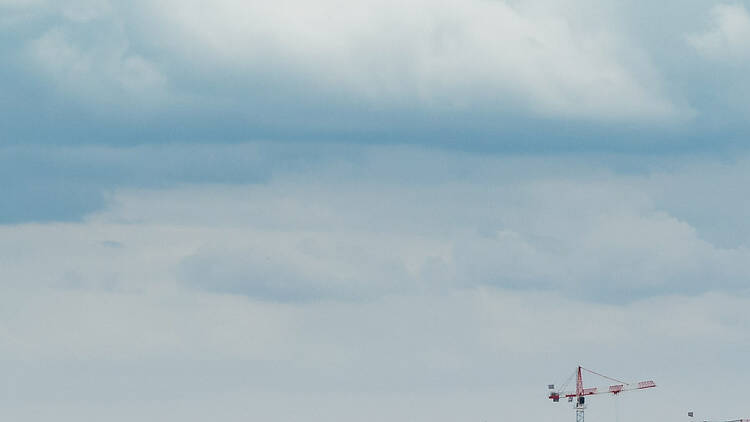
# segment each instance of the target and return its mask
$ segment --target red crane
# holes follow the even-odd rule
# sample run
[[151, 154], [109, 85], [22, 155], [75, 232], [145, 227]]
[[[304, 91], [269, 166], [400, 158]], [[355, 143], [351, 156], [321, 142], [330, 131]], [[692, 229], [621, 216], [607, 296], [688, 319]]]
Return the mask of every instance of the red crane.
[[[576, 410], [576, 422], [584, 422], [585, 398], [586, 396], [602, 394], [609, 394], [616, 395], [622, 392], [657, 387], [653, 380], [645, 381], [632, 384], [621, 381], [582, 367], [578, 366], [576, 373], [576, 386], [575, 391], [565, 391], [566, 387], [573, 375], [564, 383], [561, 389], [557, 390], [553, 384], [547, 385], [550, 392], [548, 398], [555, 402], [559, 402], [561, 398], [567, 398], [569, 402], [575, 402], [574, 407]], [[610, 386], [606, 389], [594, 388], [584, 388], [582, 374], [583, 371], [593, 374], [618, 383]]]

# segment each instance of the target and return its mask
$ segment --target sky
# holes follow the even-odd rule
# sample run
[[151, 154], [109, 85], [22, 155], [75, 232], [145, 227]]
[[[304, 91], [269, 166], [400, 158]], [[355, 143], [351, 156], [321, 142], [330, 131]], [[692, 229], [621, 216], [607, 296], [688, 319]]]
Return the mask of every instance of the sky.
[[[571, 406], [547, 400], [547, 384], [560, 385], [580, 365], [628, 382], [654, 379], [657, 389], [589, 399], [588, 421], [672, 421], [736, 419], [750, 417], [745, 398], [750, 328], [750, 195], [750, 1], [479, 0], [318, 0], [236, 1], [0, 0], [0, 407], [5, 418], [22, 421], [344, 421], [438, 421], [575, 420]], [[607, 386], [610, 382], [586, 375], [586, 386]]]

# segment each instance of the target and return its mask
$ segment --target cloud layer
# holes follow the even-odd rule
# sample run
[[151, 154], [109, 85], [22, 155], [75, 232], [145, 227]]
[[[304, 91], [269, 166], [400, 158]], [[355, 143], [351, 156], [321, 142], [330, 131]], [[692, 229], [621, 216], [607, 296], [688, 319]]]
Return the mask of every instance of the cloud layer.
[[[539, 406], [545, 384], [562, 380], [573, 361], [630, 379], [655, 378], [661, 390], [619, 405], [625, 415], [670, 418], [700, 400], [703, 413], [739, 412], [741, 385], [733, 386], [750, 343], [746, 331], [748, 249], [744, 199], [735, 195], [749, 177], [746, 158], [723, 162], [704, 157], [576, 156], [487, 156], [408, 147], [342, 147], [323, 153], [330, 145], [280, 147], [270, 143], [214, 148], [199, 145], [139, 148], [50, 148], [26, 151], [24, 160], [53, 167], [71, 190], [94, 179], [104, 205], [78, 221], [0, 225], [0, 265], [3, 269], [0, 366], [7, 375], [3, 399], [9, 413], [43, 421], [53, 412], [61, 421], [117, 414], [114, 419], [200, 420], [208, 411], [224, 415], [228, 421], [251, 417], [285, 421], [303, 414], [310, 420], [351, 419], [371, 408], [364, 420], [452, 420], [461, 413], [481, 418], [518, 411], [517, 417], [570, 418], [567, 407]], [[714, 396], [686, 387], [711, 376], [731, 389]], [[600, 399], [589, 416], [614, 421], [615, 403]], [[93, 178], [101, 170], [79, 158], [93, 156], [113, 170]], [[721, 225], [715, 219], [716, 201], [724, 201]], [[182, 162], [186, 154], [208, 157], [199, 163]], [[154, 162], [136, 157], [157, 156]]]
[[[9, 63], [3, 71], [7, 75], [5, 142], [56, 140], [96, 142], [122, 143], [220, 139], [278, 138], [413, 142], [506, 148], [586, 145], [603, 149], [639, 145], [701, 144], [690, 133], [727, 135], [726, 128], [740, 129], [746, 103], [733, 92], [745, 86], [735, 68], [748, 62], [742, 52], [747, 11], [742, 4], [708, 4], [701, 10], [691, 3], [682, 7], [691, 13], [713, 13], [711, 20], [693, 17], [637, 33], [635, 25], [652, 25], [675, 6], [670, 3], [648, 6], [577, 0], [509, 2], [478, 0], [466, 1], [356, 2], [242, 2], [223, 0], [206, 7], [202, 2], [122, 2], [121, 1], [12, 2], [1, 5], [6, 16], [0, 30], [10, 36], [0, 50]], [[719, 71], [726, 82], [709, 92], [700, 87], [717, 83], [705, 72], [686, 73], [686, 67], [709, 69], [717, 59], [726, 64]], [[45, 123], [31, 126], [28, 121], [42, 117]], [[23, 94], [37, 90], [33, 99]]]
[[747, 137], [748, 6], [744, 2], [567, 0], [369, 1], [234, 1], [0, 0], [0, 357], [0, 404], [9, 419], [29, 421], [238, 420], [490, 421], [572, 419], [572, 409], [545, 403], [545, 385], [562, 381], [577, 363], [629, 381], [653, 378], [660, 388], [613, 400], [591, 400], [588, 416], [600, 420], [678, 420], [689, 409], [708, 421], [742, 417], [747, 370], [750, 239]]
[[[743, 292], [748, 271], [747, 228], [743, 212], [746, 200], [732, 195], [748, 177], [745, 158], [720, 166], [713, 160], [693, 158], [668, 172], [669, 158], [662, 158], [639, 169], [631, 159], [601, 156], [599, 166], [582, 166], [582, 159], [558, 157], [486, 157], [417, 149], [363, 148], [316, 159], [318, 152], [287, 147], [296, 154], [284, 159], [284, 149], [268, 144], [250, 144], [215, 150], [214, 161], [157, 165], [131, 159], [143, 149], [62, 149], [68, 156], [55, 160], [40, 152], [28, 156], [51, 161], [68, 182], [63, 187], [70, 192], [111, 192], [90, 198], [110, 204], [83, 220], [148, 233], [165, 228], [159, 240], [165, 252], [171, 243], [180, 252], [169, 259], [179, 282], [196, 289], [274, 301], [363, 300], [391, 294], [483, 286], [511, 289], [555, 291], [587, 300], [623, 302], [671, 294], [693, 295], [711, 291]], [[76, 155], [95, 153], [120, 169], [93, 186], [89, 180], [100, 170], [77, 162]], [[200, 146], [148, 149], [173, 159], [205, 148]], [[101, 240], [104, 250], [118, 255], [128, 243], [116, 237]], [[721, 223], [715, 222], [715, 201], [728, 204]], [[28, 182], [42, 187], [53, 182], [37, 179]], [[236, 172], [226, 163], [237, 162]], [[263, 163], [270, 156], [277, 164]], [[615, 165], [629, 171], [612, 171]], [[69, 178], [78, 173], [80, 181]], [[76, 271], [71, 267], [73, 285]]]

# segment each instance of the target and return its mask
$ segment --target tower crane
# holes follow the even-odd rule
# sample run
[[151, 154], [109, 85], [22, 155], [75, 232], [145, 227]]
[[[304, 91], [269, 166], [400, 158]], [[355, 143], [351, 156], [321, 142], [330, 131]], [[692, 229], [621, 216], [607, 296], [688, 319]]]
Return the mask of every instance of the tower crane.
[[[632, 384], [621, 381], [582, 367], [578, 366], [576, 372], [564, 383], [560, 389], [556, 389], [554, 384], [548, 384], [549, 394], [548, 398], [555, 402], [559, 402], [561, 398], [567, 398], [568, 402], [574, 402], [574, 407], [576, 411], [576, 422], [584, 422], [584, 415], [586, 396], [605, 394], [617, 395], [623, 392], [628, 391], [644, 389], [656, 387], [655, 381], [644, 381]], [[586, 372], [618, 383], [611, 385], [606, 389], [592, 388], [585, 388], [583, 385], [582, 372]], [[567, 385], [574, 375], [576, 378], [576, 384], [575, 391], [566, 391]]]

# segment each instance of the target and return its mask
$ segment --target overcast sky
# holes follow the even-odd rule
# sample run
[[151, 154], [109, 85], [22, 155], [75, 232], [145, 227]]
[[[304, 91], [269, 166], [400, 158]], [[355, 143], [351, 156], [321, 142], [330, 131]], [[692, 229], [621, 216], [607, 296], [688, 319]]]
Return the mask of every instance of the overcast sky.
[[[691, 409], [698, 420], [750, 418], [746, 395], [750, 346], [750, 137], [750, 1], [479, 0], [213, 0], [0, 0], [0, 414], [17, 421], [438, 421], [575, 420], [572, 407], [546, 400], [546, 384], [563, 382], [579, 364], [626, 381], [655, 380], [657, 389], [589, 400], [588, 421], [685, 421]], [[592, 377], [585, 384], [609, 385]]]

